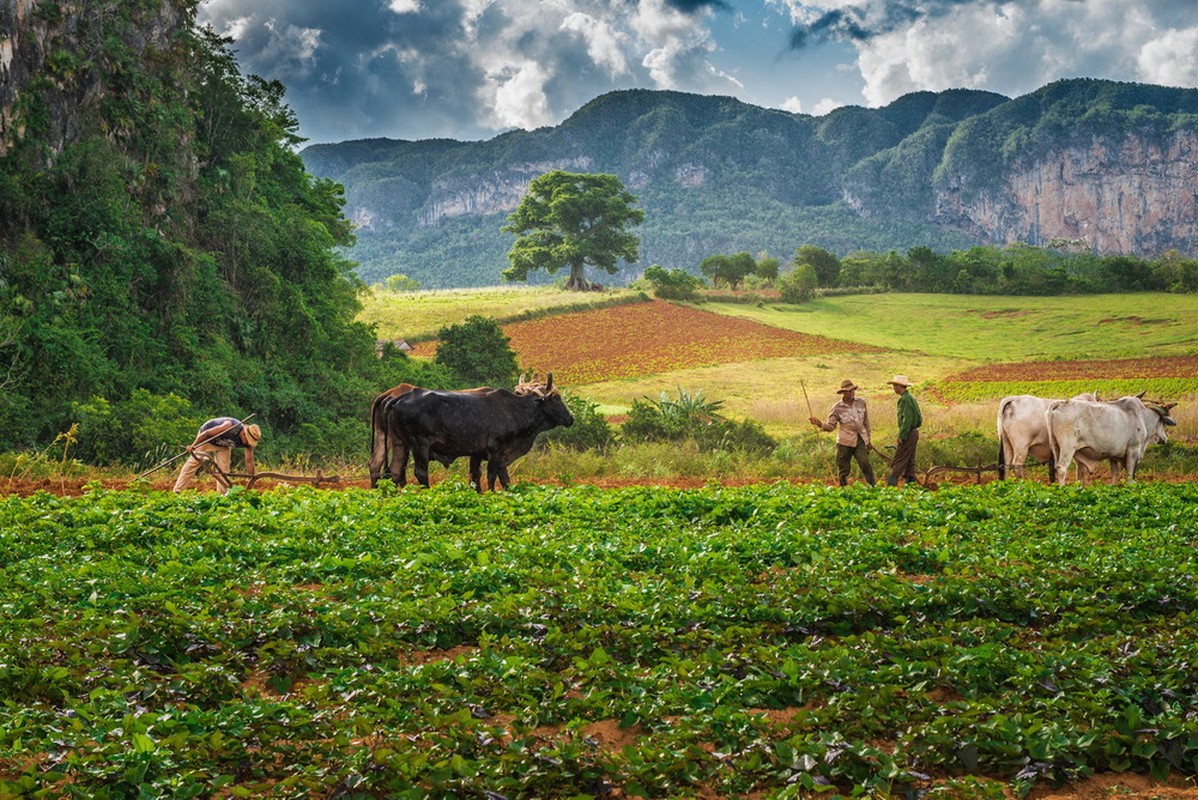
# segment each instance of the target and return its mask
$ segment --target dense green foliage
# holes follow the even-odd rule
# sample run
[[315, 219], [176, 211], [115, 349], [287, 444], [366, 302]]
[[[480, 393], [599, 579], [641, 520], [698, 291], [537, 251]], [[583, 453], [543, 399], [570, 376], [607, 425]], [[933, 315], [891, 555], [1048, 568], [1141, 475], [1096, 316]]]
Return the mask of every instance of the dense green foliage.
[[1079, 488], [1010, 483], [927, 492], [781, 485], [688, 491], [528, 488], [480, 497], [458, 482], [423, 491], [238, 493], [232, 497], [96, 492], [77, 498], [0, 499], [0, 794], [70, 794], [95, 798], [208, 796], [367, 797], [797, 796], [823, 786], [842, 796], [911, 797], [932, 789], [977, 798], [1105, 770], [1198, 775], [1198, 640], [1197, 490], [1193, 484]]
[[499, 324], [494, 320], [473, 314], [461, 323], [446, 326], [438, 332], [438, 346], [434, 361], [457, 378], [458, 388], [466, 388], [482, 386], [497, 386], [510, 388], [514, 385], [519, 367], [517, 357]]
[[510, 267], [501, 273], [509, 281], [524, 281], [531, 272], [542, 270], [551, 275], [563, 268], [570, 269], [565, 289], [583, 291], [593, 287], [584, 274], [586, 267], [593, 267], [610, 275], [618, 272], [618, 262], [634, 263], [638, 258], [639, 238], [628, 229], [644, 221], [644, 211], [634, 207], [636, 199], [614, 175], [569, 173], [561, 170], [553, 170], [534, 179], [503, 230], [517, 237], [508, 253]]
[[656, 264], [646, 268], [642, 280], [647, 283], [656, 297], [663, 299], [685, 301], [698, 299], [698, 290], [703, 286], [702, 280], [685, 270], [674, 268], [667, 270]]
[[[309, 147], [301, 153], [312, 172], [344, 182], [350, 206], [368, 211], [370, 220], [352, 251], [364, 280], [381, 280], [391, 273], [411, 274], [430, 287], [493, 285], [505, 265], [502, 215], [495, 213], [437, 218], [437, 206], [448, 196], [498, 184], [504, 199], [514, 205], [526, 188], [528, 163], [586, 163], [586, 169], [615, 175], [634, 189], [647, 218], [639, 230], [641, 261], [621, 272], [622, 282], [631, 281], [649, 263], [698, 273], [701, 260], [714, 253], [757, 252], [790, 253], [806, 242], [842, 256], [859, 249], [903, 252], [921, 245], [942, 253], [982, 243], [967, 220], [955, 219], [936, 199], [986, 193], [1000, 198], [1012, 170], [1023, 169], [1066, 148], [1107, 141], [1114, 153], [1128, 140], [1168, 153], [1178, 133], [1191, 134], [1198, 125], [1198, 90], [1089, 80], [1066, 80], [1013, 100], [985, 92], [958, 90], [910, 93], [881, 108], [842, 107], [820, 118], [749, 106], [731, 98], [636, 90], [609, 93], [588, 103], [558, 127], [508, 133], [487, 142], [411, 142], [375, 140]], [[1137, 253], [1152, 257], [1171, 248], [1191, 250], [1170, 225], [1160, 225], [1137, 246]]]
[[[355, 320], [359, 282], [338, 250], [353, 243], [339, 185], [307, 174], [297, 154], [296, 120], [283, 101], [283, 85], [240, 75], [227, 42], [193, 28], [194, 2], [178, 0], [183, 21], [161, 49], [144, 43], [139, 31], [161, 23], [158, 4], [90, 3], [70, 19], [47, 19], [50, 57], [41, 80], [27, 87], [16, 110], [25, 132], [0, 162], [0, 431], [0, 449], [44, 444], [79, 419], [92, 457], [126, 460], [141, 456], [110, 441], [134, 432], [87, 430], [97, 419], [152, 428], [156, 421], [109, 412], [137, 397], [127, 408], [155, 409], [191, 414], [183, 429], [216, 414], [258, 414], [266, 449], [298, 447], [303, 426], [335, 427], [348, 417], [361, 418], [373, 391], [420, 371], [398, 356], [376, 359], [370, 330]], [[70, 114], [72, 135], [56, 150], [57, 115]], [[130, 436], [129, 449], [164, 444], [137, 436]], [[93, 91], [68, 91], [87, 82]]]

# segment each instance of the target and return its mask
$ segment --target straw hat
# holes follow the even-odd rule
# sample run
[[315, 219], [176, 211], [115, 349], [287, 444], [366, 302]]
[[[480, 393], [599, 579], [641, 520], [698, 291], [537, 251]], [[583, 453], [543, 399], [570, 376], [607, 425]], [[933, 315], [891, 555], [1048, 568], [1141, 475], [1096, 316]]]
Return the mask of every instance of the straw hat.
[[852, 391], [854, 391], [859, 388], [853, 381], [847, 379], [841, 382], [840, 388], [835, 391], [838, 393], [843, 394]]
[[248, 447], [256, 447], [261, 438], [261, 432], [260, 428], [257, 424], [243, 425], [242, 436]]
[[910, 387], [914, 385], [905, 375], [895, 375], [893, 379], [887, 383], [891, 385], [900, 385], [906, 387]]

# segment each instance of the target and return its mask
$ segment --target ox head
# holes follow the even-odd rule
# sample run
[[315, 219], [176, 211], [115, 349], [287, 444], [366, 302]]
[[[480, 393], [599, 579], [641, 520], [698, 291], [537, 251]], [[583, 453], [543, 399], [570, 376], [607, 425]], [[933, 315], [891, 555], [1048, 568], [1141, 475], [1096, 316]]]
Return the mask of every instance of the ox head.
[[521, 375], [513, 391], [517, 396], [534, 398], [541, 413], [555, 426], [569, 427], [573, 424], [574, 419], [556, 387], [554, 387], [552, 373], [548, 373], [545, 381], [538, 380], [534, 373], [532, 380], [526, 380], [525, 375]]
[[1157, 413], [1160, 418], [1162, 423], [1167, 426], [1175, 426], [1176, 422], [1169, 414], [1170, 410], [1178, 404], [1175, 403], [1155, 403], [1148, 406], [1152, 410]]

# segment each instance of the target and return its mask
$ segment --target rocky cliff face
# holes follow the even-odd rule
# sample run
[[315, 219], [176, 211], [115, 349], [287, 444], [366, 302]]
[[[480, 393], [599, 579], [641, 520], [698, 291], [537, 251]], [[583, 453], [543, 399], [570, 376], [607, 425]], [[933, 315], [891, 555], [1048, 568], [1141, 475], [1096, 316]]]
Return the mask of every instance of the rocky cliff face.
[[1006, 244], [1019, 241], [1040, 246], [1054, 239], [1083, 240], [1088, 248], [1104, 254], [1157, 254], [1173, 247], [1191, 253], [1198, 252], [1198, 132], [1182, 130], [1163, 139], [1129, 133], [1111, 139], [1095, 138], [1087, 146], [1066, 148], [1004, 176], [1002, 190], [982, 193], [976, 200], [965, 201], [953, 182], [935, 195], [937, 221], [964, 228], [984, 240]]
[[[465, 216], [487, 216], [514, 210], [526, 192], [530, 181], [544, 173], [554, 170], [585, 172], [591, 167], [591, 158], [580, 157], [547, 162], [514, 164], [507, 169], [465, 179], [438, 180], [433, 183], [430, 194], [417, 216], [418, 223], [423, 226], [430, 226], [446, 219]], [[363, 209], [353, 209], [351, 213], [357, 216], [369, 212]]]
[[[50, 4], [33, 0], [0, 0], [0, 156], [5, 155], [34, 123], [50, 153], [58, 153], [79, 135], [81, 123], [107, 88], [100, 65], [107, 53], [109, 35], [115, 34], [136, 53], [168, 47], [171, 39], [188, 20], [194, 4], [185, 0], [164, 0], [143, 9], [111, 0], [91, 0]], [[36, 114], [31, 114], [30, 95], [35, 93], [40, 101]], [[107, 31], [104, 24], [119, 19], [123, 21], [118, 30]], [[104, 13], [119, 8], [120, 14]]]

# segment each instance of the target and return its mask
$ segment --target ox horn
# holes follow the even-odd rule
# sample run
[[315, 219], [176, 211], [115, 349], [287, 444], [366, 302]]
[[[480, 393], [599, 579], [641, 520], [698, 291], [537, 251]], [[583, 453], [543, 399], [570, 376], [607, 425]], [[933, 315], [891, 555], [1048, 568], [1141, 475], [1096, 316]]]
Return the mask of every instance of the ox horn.
[[1146, 390], [1144, 390], [1137, 394], [1135, 397], [1142, 400], [1145, 396], [1146, 394]]
[[553, 387], [553, 376], [552, 372], [547, 373], [546, 390], [547, 392], [552, 391]]
[[1166, 412], [1177, 406], [1176, 401], [1171, 403], [1163, 404], [1163, 408], [1164, 408]]

